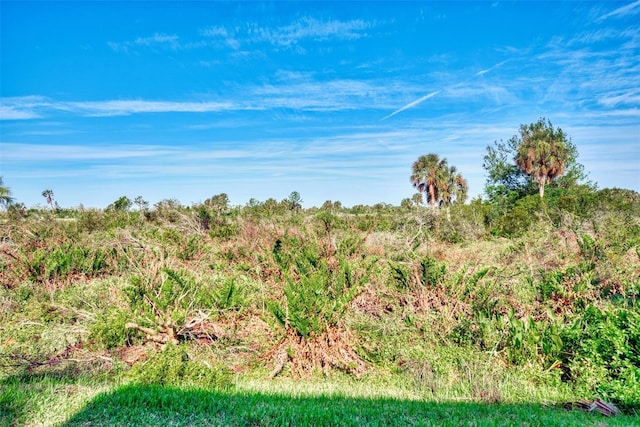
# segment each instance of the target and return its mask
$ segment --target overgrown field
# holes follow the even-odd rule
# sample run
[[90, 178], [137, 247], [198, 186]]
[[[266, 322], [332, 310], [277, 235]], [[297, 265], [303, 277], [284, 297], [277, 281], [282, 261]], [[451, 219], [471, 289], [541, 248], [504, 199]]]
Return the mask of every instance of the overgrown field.
[[[589, 197], [541, 200], [536, 196], [524, 198], [506, 211], [482, 202], [439, 208], [379, 205], [348, 208], [327, 201], [321, 208], [305, 209], [271, 201], [230, 208], [223, 196], [187, 208], [169, 199], [144, 212], [123, 209], [2, 212], [0, 238], [0, 425], [111, 425], [124, 423], [182, 425], [540, 425], [639, 424], [640, 404], [640, 196], [632, 191], [600, 190]], [[567, 408], [577, 401], [598, 399], [615, 404], [623, 413], [612, 418]]]

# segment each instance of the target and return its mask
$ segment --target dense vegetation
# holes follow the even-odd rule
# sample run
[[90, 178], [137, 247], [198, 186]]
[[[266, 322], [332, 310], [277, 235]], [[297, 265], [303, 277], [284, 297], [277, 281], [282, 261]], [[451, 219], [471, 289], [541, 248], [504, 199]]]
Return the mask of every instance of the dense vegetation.
[[[48, 423], [75, 425], [119, 423], [127, 416], [144, 424], [162, 422], [140, 408], [150, 407], [183, 424], [280, 425], [284, 423], [430, 425], [514, 422], [531, 416], [547, 425], [586, 424], [591, 413], [568, 420], [563, 409], [539, 407], [596, 398], [615, 403], [626, 415], [615, 417], [621, 425], [632, 422], [640, 408], [640, 194], [629, 190], [597, 189], [593, 185], [557, 179], [547, 186], [542, 199], [537, 183], [500, 161], [510, 143], [489, 147], [485, 163], [494, 166], [486, 199], [427, 208], [415, 203], [345, 207], [329, 200], [319, 208], [302, 209], [298, 192], [283, 200], [251, 201], [244, 206], [231, 207], [225, 194], [216, 195], [200, 204], [184, 207], [174, 200], [163, 200], [150, 209], [143, 199], [120, 198], [105, 209], [27, 209], [14, 203], [2, 214], [0, 238], [0, 422], [22, 424]], [[477, 403], [499, 404], [484, 419]], [[84, 405], [99, 392], [105, 392], [80, 412]], [[56, 412], [62, 398], [68, 412]], [[565, 169], [581, 172], [571, 160]], [[414, 402], [441, 402], [427, 408]], [[367, 388], [367, 392], [350, 394], [346, 390]]]

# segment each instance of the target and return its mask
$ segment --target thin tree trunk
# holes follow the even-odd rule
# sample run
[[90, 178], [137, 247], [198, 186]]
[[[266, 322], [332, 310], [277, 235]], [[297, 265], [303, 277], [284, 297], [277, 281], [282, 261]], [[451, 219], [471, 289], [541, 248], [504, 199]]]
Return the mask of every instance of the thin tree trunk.
[[546, 182], [545, 177], [542, 177], [540, 181], [539, 182], [539, 190], [540, 198], [543, 198], [544, 196], [544, 192], [545, 180]]

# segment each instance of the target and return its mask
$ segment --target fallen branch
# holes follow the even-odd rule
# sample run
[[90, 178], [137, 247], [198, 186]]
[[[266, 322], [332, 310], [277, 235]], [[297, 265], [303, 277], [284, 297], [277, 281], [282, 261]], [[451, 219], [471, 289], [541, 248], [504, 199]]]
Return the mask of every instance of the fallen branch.
[[606, 402], [600, 399], [597, 399], [592, 401], [586, 400], [582, 400], [575, 402], [570, 402], [564, 405], [566, 409], [579, 409], [588, 412], [597, 412], [605, 416], [609, 417], [614, 416], [620, 414], [620, 411], [614, 404]]
[[176, 345], [181, 341], [198, 340], [205, 340], [212, 341], [216, 339], [220, 339], [223, 335], [223, 331], [221, 327], [204, 318], [194, 318], [184, 324], [182, 327], [178, 328], [173, 322], [169, 321], [159, 325], [155, 328], [150, 328], [131, 322], [125, 323], [125, 328], [140, 331], [146, 335], [146, 340], [161, 344], [165, 344], [170, 343]]

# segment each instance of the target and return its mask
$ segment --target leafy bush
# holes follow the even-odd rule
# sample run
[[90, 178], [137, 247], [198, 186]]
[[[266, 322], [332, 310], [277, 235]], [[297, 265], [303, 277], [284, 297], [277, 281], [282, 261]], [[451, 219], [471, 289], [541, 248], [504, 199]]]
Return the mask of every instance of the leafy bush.
[[131, 311], [115, 308], [110, 308], [98, 314], [94, 323], [89, 328], [89, 339], [102, 346], [109, 349], [131, 344], [135, 334], [131, 330], [126, 328], [126, 324], [131, 320]]
[[533, 362], [539, 362], [546, 359], [554, 359], [559, 354], [563, 347], [563, 344], [558, 323], [554, 321], [553, 317], [549, 315], [550, 320], [535, 320], [529, 316], [522, 318], [516, 317], [513, 310], [507, 318], [508, 332], [505, 350], [509, 362], [518, 365]]
[[277, 242], [274, 251], [274, 257], [282, 270], [286, 283], [284, 289], [286, 305], [282, 305], [278, 302], [273, 300], [267, 301], [267, 306], [277, 321], [286, 328], [291, 328], [302, 337], [307, 337], [311, 334], [320, 334], [336, 324], [349, 303], [359, 291], [365, 277], [358, 277], [352, 270], [348, 262], [342, 258], [336, 261], [337, 266], [331, 268], [326, 260], [320, 257], [318, 245], [308, 244], [302, 247], [299, 254], [283, 253]]
[[434, 288], [444, 284], [447, 274], [446, 265], [431, 257], [427, 257], [419, 260], [413, 265], [404, 265], [400, 263], [389, 262], [392, 280], [400, 290], [417, 290], [426, 287]]
[[211, 295], [206, 288], [202, 286], [193, 279], [180, 272], [165, 267], [162, 271], [163, 275], [148, 277], [135, 276], [131, 278], [129, 286], [124, 289], [128, 299], [129, 306], [133, 314], [132, 318], [133, 322], [128, 323], [127, 327], [145, 332], [148, 338], [154, 341], [165, 343], [169, 342], [176, 343], [185, 338], [186, 326], [189, 316], [197, 309], [211, 301]]
[[31, 251], [26, 250], [22, 252], [20, 260], [27, 277], [36, 282], [43, 282], [47, 280], [62, 281], [74, 276], [82, 276], [86, 278], [98, 277], [109, 272], [109, 258], [107, 253], [100, 249], [92, 249], [68, 243], [52, 249], [35, 249]]
[[599, 308], [590, 304], [572, 324], [566, 326], [561, 332], [563, 344], [561, 359], [567, 369], [566, 373], [567, 379], [572, 381], [579, 387], [592, 394], [601, 395], [616, 402], [640, 408], [640, 326], [640, 314], [636, 308]]
[[512, 208], [503, 215], [498, 217], [492, 222], [491, 233], [498, 236], [512, 237], [516, 237], [524, 233], [537, 219], [536, 214], [541, 210], [541, 198], [537, 195], [529, 195], [517, 200]]

